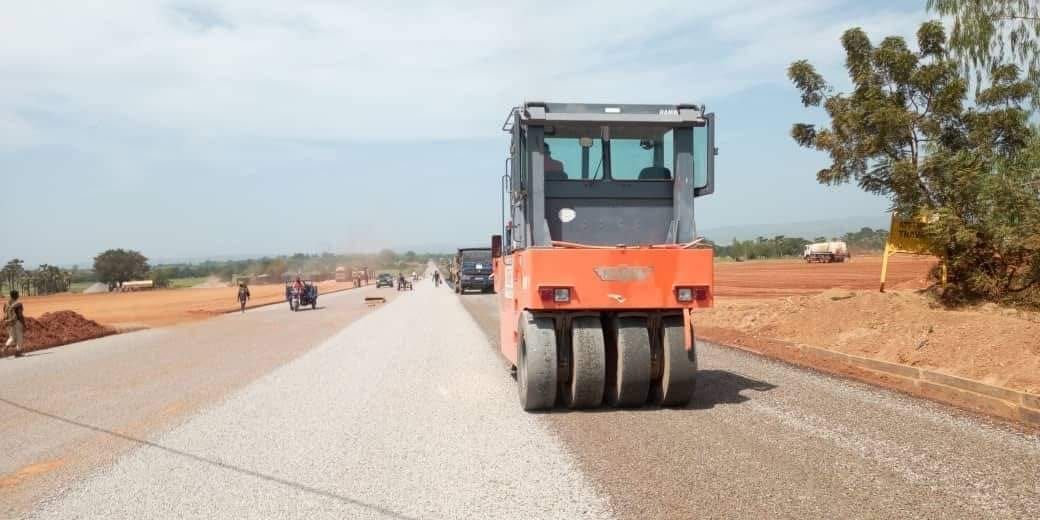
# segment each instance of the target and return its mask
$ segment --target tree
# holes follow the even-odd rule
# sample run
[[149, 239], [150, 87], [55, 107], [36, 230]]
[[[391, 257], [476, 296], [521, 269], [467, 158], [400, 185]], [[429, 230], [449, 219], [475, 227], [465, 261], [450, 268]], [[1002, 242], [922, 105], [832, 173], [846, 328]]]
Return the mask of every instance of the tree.
[[24, 261], [16, 258], [9, 261], [0, 271], [0, 277], [9, 290], [16, 290], [25, 274], [25, 270], [23, 266]]
[[1028, 124], [1028, 111], [1021, 106], [1030, 100], [1033, 86], [1012, 63], [992, 67], [991, 84], [976, 95], [974, 107], [964, 108], [968, 85], [958, 72], [958, 64], [947, 52], [945, 31], [939, 22], [927, 22], [917, 31], [917, 51], [911, 51], [901, 37], [886, 37], [876, 48], [861, 28], [848, 29], [841, 38], [853, 92], [838, 94], [807, 61], [795, 61], [787, 74], [799, 90], [805, 107], [823, 107], [831, 122], [829, 129], [803, 123], [795, 124], [790, 134], [799, 145], [829, 154], [832, 164], [816, 173], [818, 181], [825, 184], [857, 183], [863, 190], [890, 198], [894, 210], [906, 217], [925, 215], [931, 219], [924, 230], [935, 251], [948, 258], [954, 289], [949, 295], [1040, 305], [1040, 279], [1029, 266], [1040, 261], [1040, 249], [1030, 245], [1037, 232], [1032, 221], [1038, 200], [1027, 196], [1023, 176], [1038, 164], [1021, 153], [1037, 141]]
[[23, 280], [23, 288], [27, 294], [42, 295], [64, 292], [69, 289], [70, 281], [69, 273], [55, 266], [43, 264], [36, 269], [27, 273]]
[[120, 249], [110, 249], [100, 254], [94, 258], [94, 269], [99, 280], [112, 286], [121, 286], [124, 282], [145, 277], [149, 270], [147, 258], [137, 251]]
[[1037, 0], [927, 0], [928, 9], [952, 20], [952, 29], [948, 47], [958, 59], [968, 77], [974, 74], [977, 84], [981, 85], [986, 75], [1005, 63], [1016, 63], [1024, 65], [1034, 86], [1034, 103], [1040, 100], [1037, 90], [1040, 85], [1040, 4]]

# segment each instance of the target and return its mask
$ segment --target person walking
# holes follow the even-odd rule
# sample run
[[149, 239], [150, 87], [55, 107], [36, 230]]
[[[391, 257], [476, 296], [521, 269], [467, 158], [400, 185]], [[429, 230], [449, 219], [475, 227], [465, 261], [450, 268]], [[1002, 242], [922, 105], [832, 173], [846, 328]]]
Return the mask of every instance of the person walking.
[[4, 306], [4, 324], [7, 328], [8, 338], [5, 344], [5, 350], [13, 346], [15, 350], [14, 357], [23, 357], [22, 351], [25, 322], [23, 306], [19, 300], [19, 291], [13, 290], [9, 293], [10, 299]]
[[241, 313], [244, 313], [245, 308], [247, 302], [251, 296], [248, 288], [245, 283], [240, 282], [238, 292], [238, 299], [240, 303], [241, 309]]
[[438, 271], [434, 271], [432, 276], [434, 281], [435, 287], [439, 287], [440, 283], [440, 275]]

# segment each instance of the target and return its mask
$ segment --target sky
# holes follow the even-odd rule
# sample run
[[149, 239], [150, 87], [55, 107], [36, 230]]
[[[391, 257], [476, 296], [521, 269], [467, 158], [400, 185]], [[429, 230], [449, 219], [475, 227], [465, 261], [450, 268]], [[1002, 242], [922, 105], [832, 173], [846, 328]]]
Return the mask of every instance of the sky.
[[482, 244], [500, 227], [499, 190], [509, 143], [500, 126], [511, 108], [525, 100], [626, 103], [704, 103], [717, 117], [716, 193], [697, 200], [698, 228], [814, 220], [834, 216], [876, 216], [887, 211], [888, 201], [850, 187], [817, 185], [814, 173], [828, 164], [826, 155], [798, 147], [788, 135], [792, 122], [824, 122], [821, 112], [803, 108], [784, 71], [790, 62], [806, 57], [839, 89], [847, 84], [839, 38], [846, 28], [862, 26], [875, 41], [892, 34], [910, 37], [926, 17], [924, 1], [758, 0], [643, 2], [383, 2], [228, 0], [206, 2], [175, 0], [7, 1], [0, 22], [0, 184], [7, 218], [0, 230], [0, 258], [22, 257], [28, 265], [85, 263], [102, 250], [117, 247], [137, 249], [154, 260], [324, 251], [357, 252], [389, 248], [422, 250]]

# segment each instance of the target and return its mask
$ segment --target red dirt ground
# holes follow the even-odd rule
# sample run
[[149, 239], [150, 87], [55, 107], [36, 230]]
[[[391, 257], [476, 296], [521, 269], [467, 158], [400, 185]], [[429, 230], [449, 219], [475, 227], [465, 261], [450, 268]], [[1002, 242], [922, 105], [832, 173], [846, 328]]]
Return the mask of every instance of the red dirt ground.
[[[122, 293], [76, 294], [67, 293], [35, 297], [26, 297], [22, 299], [26, 316], [40, 317], [46, 313], [70, 310], [110, 327], [122, 330], [163, 326], [202, 319], [238, 309], [237, 287], [224, 288], [186, 289], [170, 289]], [[284, 286], [280, 284], [251, 286], [250, 306], [273, 303], [284, 301]], [[320, 294], [353, 287], [352, 282], [330, 282], [318, 283]]]
[[[717, 297], [747, 297], [758, 298], [816, 294], [834, 288], [878, 291], [882, 261], [881, 256], [856, 256], [849, 263], [809, 264], [803, 261], [791, 259], [716, 263], [715, 282], [715, 292]], [[928, 286], [927, 277], [929, 270], [937, 264], [936, 258], [898, 255], [890, 258], [886, 287], [894, 289], [918, 289]]]

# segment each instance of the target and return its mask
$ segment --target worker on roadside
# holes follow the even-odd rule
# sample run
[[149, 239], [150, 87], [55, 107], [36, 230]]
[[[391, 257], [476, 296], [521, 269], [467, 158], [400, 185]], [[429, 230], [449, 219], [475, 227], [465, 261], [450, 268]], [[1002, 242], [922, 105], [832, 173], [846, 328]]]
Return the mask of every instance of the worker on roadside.
[[247, 302], [251, 296], [247, 286], [244, 282], [240, 282], [238, 292], [238, 299], [240, 303], [241, 308], [241, 312], [244, 313], [245, 307]]
[[8, 338], [5, 344], [5, 350], [13, 346], [14, 348], [14, 357], [23, 357], [22, 349], [25, 324], [23, 305], [19, 300], [19, 292], [13, 289], [9, 294], [10, 298], [4, 307], [4, 320], [3, 324], [7, 328]]

